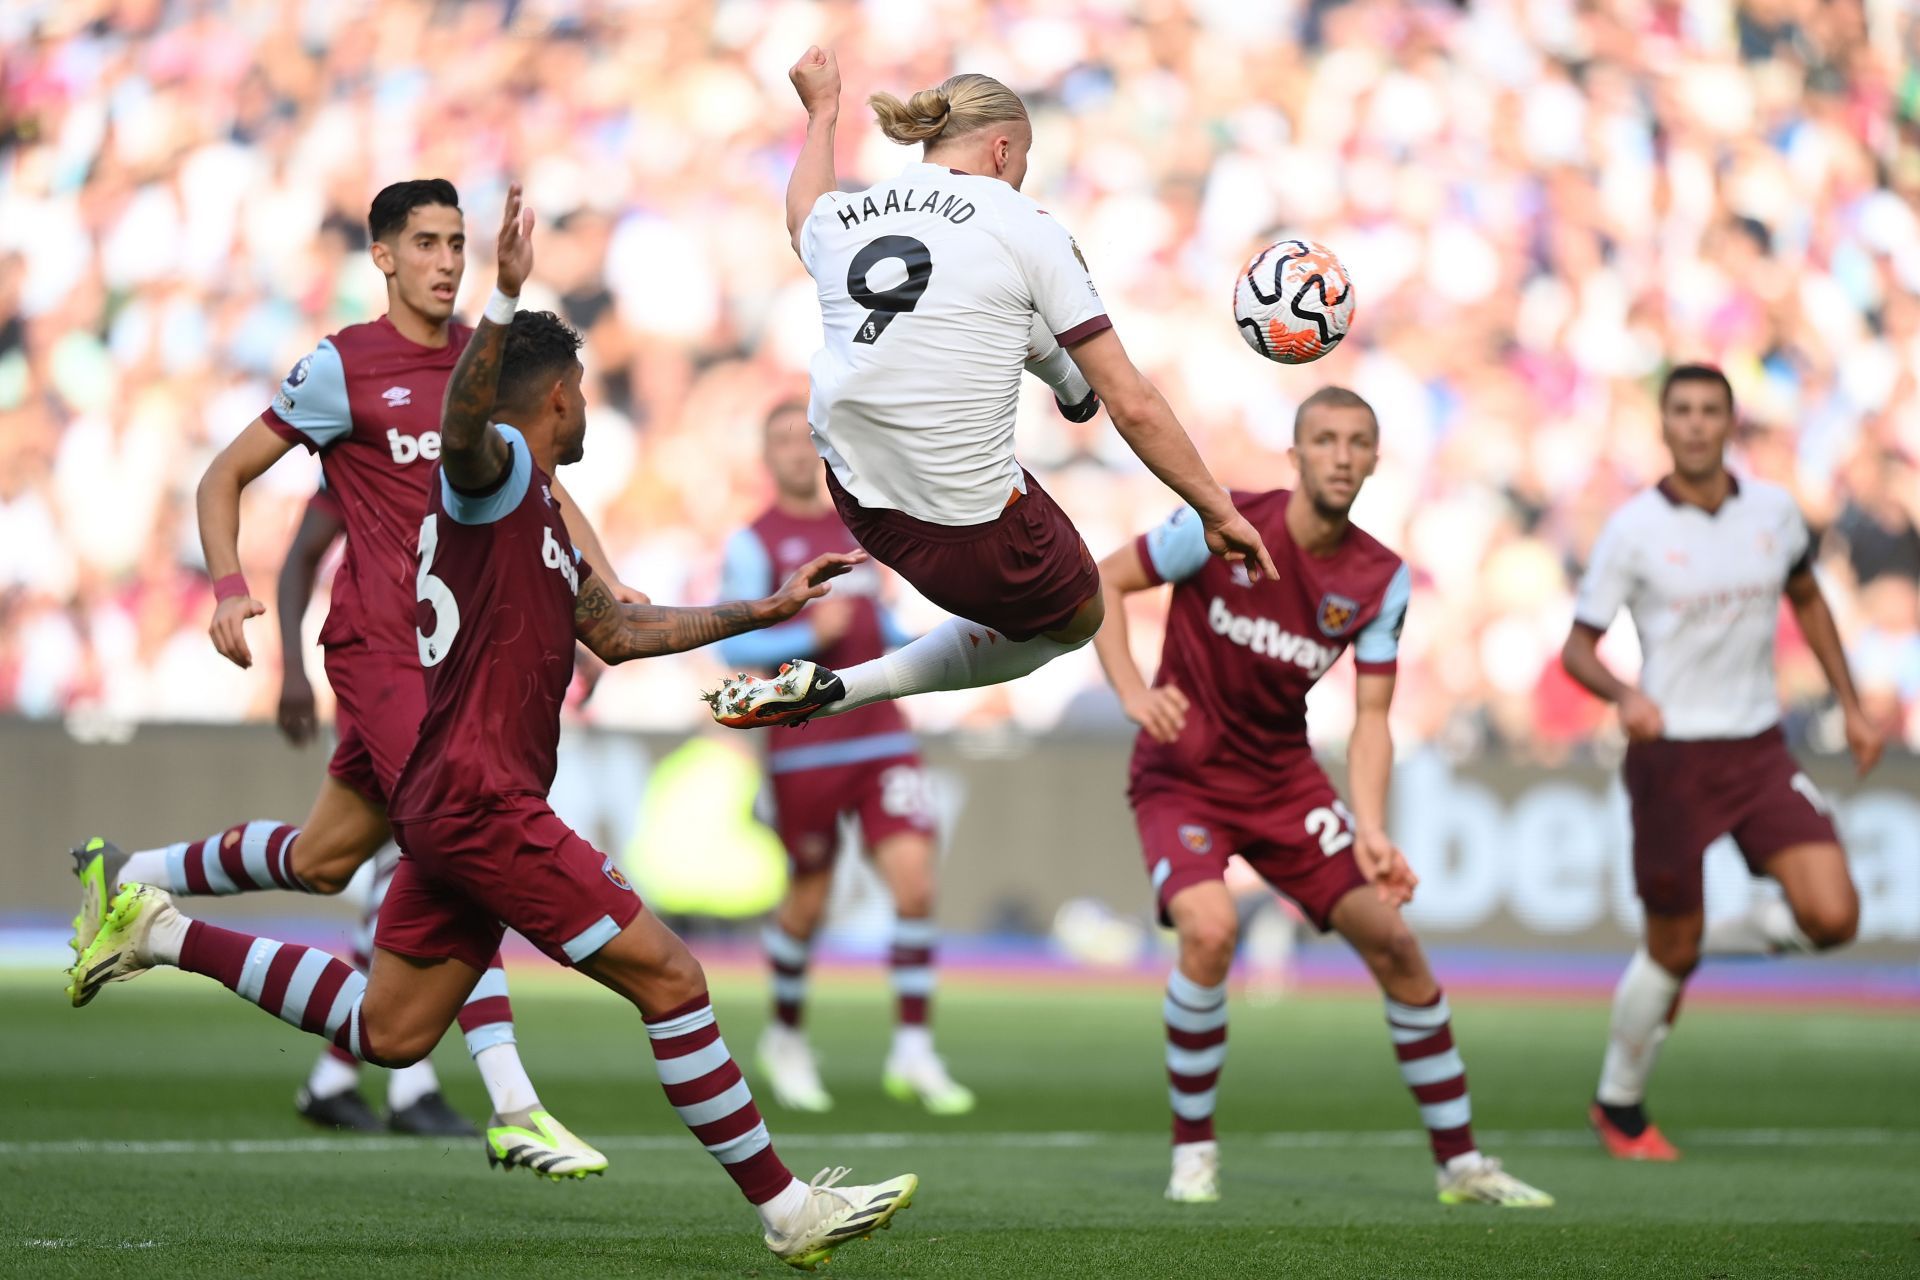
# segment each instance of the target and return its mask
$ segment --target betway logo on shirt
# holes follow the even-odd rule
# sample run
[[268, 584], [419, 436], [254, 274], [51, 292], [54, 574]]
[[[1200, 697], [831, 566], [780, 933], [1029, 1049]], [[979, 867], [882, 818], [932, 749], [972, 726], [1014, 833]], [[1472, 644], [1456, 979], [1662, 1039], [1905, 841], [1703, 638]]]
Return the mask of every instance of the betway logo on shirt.
[[579, 592], [579, 574], [572, 557], [560, 545], [555, 538], [551, 526], [543, 527], [543, 559], [546, 566], [559, 571], [575, 595]]
[[396, 429], [390, 428], [386, 434], [393, 460], [398, 464], [407, 464], [422, 458], [431, 461], [440, 457], [441, 435], [439, 431], [426, 431], [417, 437], [401, 433]]
[[1299, 667], [1314, 679], [1319, 679], [1338, 657], [1341, 650], [1283, 630], [1270, 619], [1245, 617], [1234, 613], [1221, 598], [1216, 596], [1210, 601], [1208, 620], [1211, 630], [1235, 644], [1249, 648], [1254, 652]]

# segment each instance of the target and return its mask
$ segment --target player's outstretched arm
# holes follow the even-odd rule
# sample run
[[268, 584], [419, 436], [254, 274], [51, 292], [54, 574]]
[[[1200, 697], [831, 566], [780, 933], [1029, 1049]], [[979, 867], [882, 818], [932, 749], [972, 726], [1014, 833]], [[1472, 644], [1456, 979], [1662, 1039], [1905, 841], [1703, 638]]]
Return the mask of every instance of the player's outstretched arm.
[[1207, 544], [1214, 554], [1248, 562], [1250, 576], [1277, 577], [1275, 566], [1257, 531], [1238, 512], [1225, 489], [1215, 480], [1159, 390], [1134, 366], [1116, 334], [1109, 327], [1077, 343], [1070, 349], [1073, 361], [1107, 408], [1110, 417], [1127, 444], [1158, 478], [1196, 510], [1205, 525]]
[[344, 521], [329, 497], [317, 495], [308, 504], [277, 581], [277, 609], [283, 658], [281, 691], [277, 711], [277, 724], [284, 737], [294, 746], [303, 746], [314, 737], [316, 726], [314, 694], [305, 669], [301, 645], [302, 622], [316, 582], [320, 563], [344, 528]]
[[1827, 676], [1843, 712], [1846, 739], [1859, 775], [1863, 777], [1876, 766], [1884, 749], [1884, 737], [1866, 715], [1860, 703], [1833, 616], [1811, 568], [1803, 568], [1789, 577], [1784, 587], [1803, 634]]
[[1348, 746], [1349, 788], [1355, 820], [1355, 857], [1387, 905], [1400, 906], [1411, 900], [1418, 879], [1386, 831], [1387, 800], [1394, 754], [1389, 721], [1390, 707], [1396, 679], [1392, 673], [1362, 671], [1356, 678], [1356, 715]]
[[265, 613], [265, 604], [253, 597], [244, 580], [238, 547], [241, 492], [277, 461], [293, 446], [258, 418], [214, 458], [200, 480], [196, 494], [198, 522], [207, 572], [214, 581], [217, 604], [209, 632], [216, 651], [240, 667], [251, 667], [251, 654], [242, 628], [245, 620]]
[[740, 633], [771, 626], [794, 617], [810, 601], [828, 595], [830, 579], [842, 575], [867, 558], [865, 552], [821, 555], [798, 570], [774, 595], [755, 601], [737, 601], [702, 607], [672, 607], [649, 604], [621, 604], [614, 599], [606, 584], [591, 576], [582, 585], [575, 606], [576, 635], [601, 661], [616, 663], [700, 648]]
[[1129, 624], [1123, 602], [1125, 596], [1157, 585], [1148, 574], [1135, 541], [1131, 540], [1100, 562], [1099, 569], [1106, 618], [1093, 641], [1099, 662], [1127, 717], [1157, 741], [1170, 744], [1184, 730], [1188, 700], [1175, 685], [1148, 686], [1131, 652]]
[[502, 356], [514, 306], [533, 265], [532, 234], [534, 214], [522, 205], [522, 188], [515, 182], [509, 187], [497, 248], [496, 293], [454, 369], [445, 392], [441, 429], [441, 458], [445, 476], [456, 489], [481, 493], [496, 483], [511, 464], [510, 449], [492, 425]]
[[808, 114], [807, 132], [788, 185], [786, 196], [786, 221], [795, 254], [801, 253], [801, 231], [817, 200], [838, 187], [833, 159], [841, 83], [834, 52], [811, 46], [789, 71], [789, 77]]

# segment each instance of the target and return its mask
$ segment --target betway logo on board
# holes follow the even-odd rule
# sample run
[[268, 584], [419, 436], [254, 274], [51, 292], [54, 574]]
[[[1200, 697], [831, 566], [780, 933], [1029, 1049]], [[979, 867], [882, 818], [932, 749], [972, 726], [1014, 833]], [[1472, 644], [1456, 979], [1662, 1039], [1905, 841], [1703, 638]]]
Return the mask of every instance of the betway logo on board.
[[1256, 653], [1298, 666], [1312, 678], [1320, 678], [1339, 656], [1340, 650], [1281, 629], [1278, 624], [1267, 618], [1251, 618], [1234, 613], [1222, 598], [1216, 596], [1211, 601], [1208, 612], [1209, 625], [1214, 632], [1235, 644], [1249, 648]]

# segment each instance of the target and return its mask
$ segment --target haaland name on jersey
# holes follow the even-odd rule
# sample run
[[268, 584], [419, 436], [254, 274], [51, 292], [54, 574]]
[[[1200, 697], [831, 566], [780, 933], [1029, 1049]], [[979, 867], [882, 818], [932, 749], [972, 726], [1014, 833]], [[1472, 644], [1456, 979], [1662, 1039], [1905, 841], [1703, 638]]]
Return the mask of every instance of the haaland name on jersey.
[[892, 189], [886, 191], [884, 201], [877, 203], [872, 195], [865, 196], [857, 207], [850, 203], [836, 211], [836, 216], [844, 228], [855, 228], [867, 219], [895, 213], [931, 212], [958, 226], [972, 218], [977, 210], [973, 202], [935, 190], [916, 203], [914, 189], [910, 187], [903, 192]]

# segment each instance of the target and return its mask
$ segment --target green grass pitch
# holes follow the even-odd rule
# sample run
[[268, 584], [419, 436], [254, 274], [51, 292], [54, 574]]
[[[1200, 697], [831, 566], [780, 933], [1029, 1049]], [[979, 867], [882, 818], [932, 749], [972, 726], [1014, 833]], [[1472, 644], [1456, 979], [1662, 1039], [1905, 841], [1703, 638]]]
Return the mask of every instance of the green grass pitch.
[[[846, 1277], [1727, 1277], [1920, 1276], [1920, 1022], [1904, 1011], [1689, 1008], [1660, 1066], [1654, 1110], [1687, 1157], [1673, 1167], [1608, 1162], [1580, 1130], [1607, 1016], [1602, 1003], [1456, 998], [1455, 1030], [1467, 1060], [1482, 1146], [1560, 1198], [1557, 1209], [1527, 1212], [1438, 1205], [1411, 1102], [1398, 1081], [1375, 1000], [1317, 994], [1259, 1007], [1236, 998], [1221, 1106], [1225, 1199], [1215, 1207], [1166, 1204], [1166, 1117], [1157, 993], [1144, 988], [951, 984], [936, 1004], [942, 1044], [957, 1077], [978, 1089], [983, 1105], [965, 1121], [938, 1121], [885, 1099], [877, 1082], [889, 1019], [881, 986], [827, 984], [809, 1012], [836, 1112], [793, 1118], [762, 1102], [784, 1157], [804, 1178], [826, 1163], [852, 1164], [855, 1180], [915, 1170], [923, 1190], [891, 1231], [840, 1250], [829, 1272]], [[523, 1052], [549, 1106], [613, 1158], [608, 1177], [558, 1186], [488, 1169], [478, 1144], [323, 1136], [296, 1120], [289, 1100], [318, 1045], [201, 981], [167, 973], [108, 990], [86, 1011], [68, 1009], [52, 975], [0, 979], [0, 1276], [779, 1276], [729, 1182], [678, 1126], [657, 1088], [639, 1020], [585, 981], [535, 972], [515, 984]], [[723, 1029], [745, 1064], [764, 1017], [758, 986], [738, 978], [715, 985]], [[453, 1035], [435, 1058], [452, 1098], [470, 1113], [484, 1113], [481, 1089]]]

